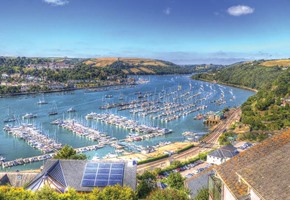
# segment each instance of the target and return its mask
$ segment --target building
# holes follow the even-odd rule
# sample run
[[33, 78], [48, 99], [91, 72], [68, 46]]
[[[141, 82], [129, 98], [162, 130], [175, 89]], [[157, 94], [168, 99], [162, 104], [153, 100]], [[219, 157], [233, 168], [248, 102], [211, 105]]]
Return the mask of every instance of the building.
[[38, 173], [31, 173], [13, 172], [0, 172], [0, 186], [9, 185], [9, 186], [18, 187], [23, 187], [30, 182], [36, 177]]
[[137, 168], [136, 164], [131, 161], [126, 162], [124, 161], [113, 161], [103, 160], [97, 161], [75, 160], [48, 160], [45, 164], [43, 170], [27, 185], [26, 189], [36, 191], [43, 187], [44, 185], [48, 186], [58, 192], [64, 193], [69, 187], [74, 189], [79, 192], [90, 192], [96, 187], [102, 188], [109, 185], [114, 185], [119, 184], [122, 186], [126, 186], [131, 187], [134, 191], [136, 188], [136, 172]]
[[209, 176], [209, 188], [210, 200], [286, 200], [290, 200], [290, 142], [290, 128], [288, 131], [268, 139], [259, 144], [254, 146], [231, 159], [215, 168], [215, 175]]
[[236, 148], [234, 146], [230, 145], [226, 145], [212, 152], [207, 155], [207, 162], [213, 164], [219, 165], [230, 159], [238, 154], [238, 152]]
[[190, 197], [193, 199], [195, 198], [195, 197], [198, 193], [201, 190], [208, 187], [209, 176], [214, 173], [212, 169], [212, 167], [209, 168], [205, 170], [200, 173], [196, 174], [193, 176], [189, 178], [184, 181], [185, 187], [188, 189]]

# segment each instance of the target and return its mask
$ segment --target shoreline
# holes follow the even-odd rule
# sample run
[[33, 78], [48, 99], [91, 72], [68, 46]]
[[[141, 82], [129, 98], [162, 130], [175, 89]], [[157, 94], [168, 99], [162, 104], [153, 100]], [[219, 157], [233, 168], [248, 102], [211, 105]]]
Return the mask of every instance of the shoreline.
[[[252, 91], [257, 93], [259, 91], [256, 89], [240, 85], [237, 85], [228, 83], [220, 82], [216, 82], [216, 84], [219, 84], [233, 87], [247, 90]], [[212, 81], [205, 79], [197, 79], [191, 78], [194, 80], [198, 80], [211, 83], [214, 83], [214, 81]]]
[[[0, 98], [11, 97], [15, 96], [30, 95], [35, 95], [45, 93], [49, 94], [49, 93], [66, 92], [79, 90], [86, 89], [97, 89], [113, 87], [118, 86], [127, 86], [138, 85], [136, 84], [113, 84], [115, 85], [100, 86], [92, 87], [76, 88], [69, 88], [53, 90], [47, 91], [31, 92], [26, 92], [10, 94], [4, 94], [0, 95]], [[98, 92], [97, 90], [96, 92]]]

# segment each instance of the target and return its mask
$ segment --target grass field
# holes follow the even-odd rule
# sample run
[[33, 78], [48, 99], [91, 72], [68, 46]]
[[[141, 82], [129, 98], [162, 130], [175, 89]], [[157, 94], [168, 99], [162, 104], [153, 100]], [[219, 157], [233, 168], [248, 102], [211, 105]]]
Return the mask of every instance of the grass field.
[[130, 68], [130, 71], [136, 74], [141, 71], [137, 68]]
[[154, 74], [156, 73], [152, 70], [144, 67], [140, 67], [139, 69], [147, 73], [151, 73]]
[[[131, 58], [94, 58], [96, 59], [91, 59], [83, 62], [88, 65], [93, 65], [97, 67], [105, 67], [110, 65], [117, 61], [120, 61], [131, 66], [144, 66], [142, 67], [149, 66], [156, 66], [165, 67], [169, 65], [161, 61], [150, 59]], [[144, 69], [147, 70], [151, 70], [149, 69]]]
[[286, 67], [290, 66], [290, 59], [283, 59], [279, 60], [274, 60], [266, 61], [260, 64], [263, 66], [268, 67], [278, 66], [282, 67]]

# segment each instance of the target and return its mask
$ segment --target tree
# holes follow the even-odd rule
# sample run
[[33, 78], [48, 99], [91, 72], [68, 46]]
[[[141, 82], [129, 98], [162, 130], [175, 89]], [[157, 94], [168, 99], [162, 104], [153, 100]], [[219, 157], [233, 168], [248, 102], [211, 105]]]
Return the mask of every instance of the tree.
[[61, 150], [57, 152], [57, 154], [52, 158], [57, 159], [68, 159], [79, 160], [83, 160], [87, 159], [86, 155], [82, 154], [77, 154], [76, 152], [71, 146], [65, 145]]
[[108, 186], [103, 189], [100, 193], [98, 198], [96, 199], [105, 200], [135, 200], [137, 199], [135, 194], [133, 190], [131, 188], [127, 187], [123, 187], [118, 184], [119, 185], [112, 186]]
[[163, 190], [159, 189], [154, 191], [147, 197], [147, 200], [189, 200], [189, 198], [187, 194], [183, 191], [181, 191], [174, 189], [167, 189]]
[[209, 193], [208, 188], [203, 188], [199, 190], [198, 191], [198, 192], [196, 196], [195, 195], [194, 200], [208, 200], [209, 198]]
[[142, 175], [138, 175], [137, 178], [138, 179], [137, 194], [138, 198], [144, 198], [150, 194], [156, 187], [156, 178], [153, 173], [149, 172], [150, 171], [145, 171]]
[[177, 189], [179, 190], [184, 188], [184, 179], [181, 175], [180, 173], [170, 173], [170, 174], [167, 179], [167, 181], [168, 185], [172, 188]]
[[58, 193], [57, 193], [53, 190], [47, 186], [45, 186], [43, 187], [35, 193], [35, 200], [58, 200]]

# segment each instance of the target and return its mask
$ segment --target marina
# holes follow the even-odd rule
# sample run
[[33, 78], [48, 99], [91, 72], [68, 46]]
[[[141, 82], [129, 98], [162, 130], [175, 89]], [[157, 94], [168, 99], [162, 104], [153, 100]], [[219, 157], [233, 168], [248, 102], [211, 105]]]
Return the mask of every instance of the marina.
[[[144, 152], [147, 147], [151, 148], [159, 144], [164, 144], [168, 142], [180, 142], [195, 137], [181, 135], [187, 131], [198, 133], [207, 133], [208, 127], [203, 124], [204, 117], [200, 120], [194, 120], [195, 116], [206, 116], [206, 113], [220, 111], [227, 107], [239, 106], [254, 92], [232, 87], [192, 80], [187, 76], [152, 76], [145, 76], [146, 81], [142, 84], [126, 87], [90, 90], [77, 90], [73, 92], [65, 92], [9, 97], [0, 99], [0, 107], [5, 110], [10, 109], [9, 113], [5, 112], [0, 113], [0, 155], [6, 158], [6, 162], [28, 157], [43, 156], [41, 150], [28, 145], [25, 141], [5, 132], [2, 128], [6, 125], [17, 128], [23, 124], [31, 124], [35, 127], [39, 127], [46, 137], [50, 138], [60, 144], [68, 144], [76, 149], [89, 146], [100, 145], [97, 137], [88, 138], [87, 130], [82, 135], [72, 130], [59, 126], [59, 122], [76, 123], [99, 132], [109, 139], [107, 142], [104, 138], [105, 146], [83, 152], [91, 158], [96, 155], [101, 158], [106, 157], [113, 157], [117, 155], [130, 153], [130, 151]], [[42, 162], [36, 162], [5, 169], [6, 170], [39, 168]], [[98, 116], [107, 116], [108, 123], [99, 119], [93, 120], [86, 120], [86, 115], [93, 112]], [[54, 110], [58, 113], [55, 115], [47, 115]], [[43, 100], [48, 104], [38, 104], [39, 100]], [[31, 114], [38, 117], [23, 117]], [[7, 121], [8, 117], [14, 120]], [[104, 97], [111, 94], [110, 98]], [[163, 130], [173, 130], [169, 132]]]
[[39, 150], [43, 153], [47, 153], [56, 151], [57, 150], [61, 149], [62, 145], [54, 140], [50, 138], [35, 127], [33, 125], [29, 124], [22, 124], [21, 126], [15, 127], [14, 127], [7, 125], [3, 128], [4, 131], [18, 138], [23, 140], [28, 144], [34, 148]]

